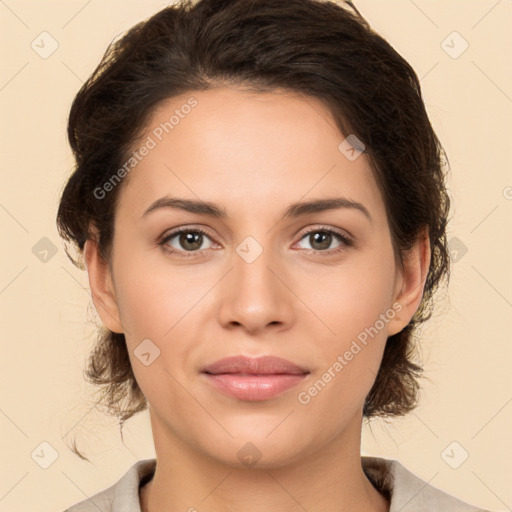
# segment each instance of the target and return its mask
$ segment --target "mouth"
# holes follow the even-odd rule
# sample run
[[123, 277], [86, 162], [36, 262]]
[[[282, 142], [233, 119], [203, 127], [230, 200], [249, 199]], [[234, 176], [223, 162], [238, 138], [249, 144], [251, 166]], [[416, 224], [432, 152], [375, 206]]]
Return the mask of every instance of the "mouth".
[[224, 394], [245, 401], [261, 401], [270, 399], [299, 384], [310, 374], [309, 370], [285, 359], [272, 356], [264, 356], [257, 358], [251, 358], [243, 356], [233, 356], [218, 361], [203, 368], [201, 372], [213, 387]]

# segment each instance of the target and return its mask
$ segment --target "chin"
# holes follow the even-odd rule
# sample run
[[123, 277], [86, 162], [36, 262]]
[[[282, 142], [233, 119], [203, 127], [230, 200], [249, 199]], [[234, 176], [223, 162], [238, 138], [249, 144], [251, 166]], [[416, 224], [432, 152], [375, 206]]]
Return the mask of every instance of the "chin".
[[[285, 428], [280, 432], [270, 430], [266, 427], [259, 430], [253, 426], [249, 429], [240, 429], [236, 434], [231, 430], [232, 438], [225, 433], [209, 436], [200, 443], [202, 452], [222, 464], [236, 468], [259, 469], [272, 469], [284, 467], [302, 459], [310, 452], [314, 452], [318, 447], [318, 441], [317, 436], [307, 434], [297, 426], [293, 429], [294, 434]], [[310, 443], [306, 442], [309, 436]], [[279, 423], [275, 422], [273, 428]]]

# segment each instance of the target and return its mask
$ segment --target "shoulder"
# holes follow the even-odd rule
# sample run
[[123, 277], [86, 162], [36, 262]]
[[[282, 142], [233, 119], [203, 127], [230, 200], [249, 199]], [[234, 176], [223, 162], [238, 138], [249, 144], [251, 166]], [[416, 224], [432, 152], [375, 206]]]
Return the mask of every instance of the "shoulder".
[[362, 466], [367, 476], [377, 488], [390, 496], [390, 512], [420, 512], [444, 510], [452, 512], [489, 512], [460, 500], [449, 494], [429, 484], [408, 470], [396, 460], [362, 456]]
[[123, 512], [129, 510], [133, 512], [140, 512], [139, 487], [143, 479], [149, 478], [153, 475], [156, 465], [156, 459], [145, 459], [137, 462], [132, 466], [128, 470], [115, 484], [96, 494], [68, 508], [63, 512], [98, 512], [99, 509], [103, 512]]

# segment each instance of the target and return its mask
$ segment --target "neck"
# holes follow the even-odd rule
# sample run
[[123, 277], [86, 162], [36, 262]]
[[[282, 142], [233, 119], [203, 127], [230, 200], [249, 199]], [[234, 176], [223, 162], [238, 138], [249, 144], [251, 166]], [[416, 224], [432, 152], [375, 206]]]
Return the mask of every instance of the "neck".
[[[292, 463], [264, 468], [242, 468], [223, 463], [193, 448], [166, 432], [161, 424], [152, 415], [151, 419], [157, 457], [157, 463], [154, 477], [140, 491], [142, 512], [160, 512], [172, 510], [222, 512], [240, 510], [247, 512], [294, 512], [298, 510], [321, 510], [327, 512], [389, 512], [389, 501], [375, 489], [362, 470], [360, 451], [361, 421], [348, 426], [347, 430], [320, 448]], [[353, 442], [355, 433], [357, 442]]]

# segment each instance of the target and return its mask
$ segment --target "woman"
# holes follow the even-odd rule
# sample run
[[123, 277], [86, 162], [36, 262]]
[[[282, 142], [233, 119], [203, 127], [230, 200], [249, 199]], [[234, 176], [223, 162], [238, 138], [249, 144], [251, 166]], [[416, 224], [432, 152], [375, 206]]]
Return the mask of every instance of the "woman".
[[76, 246], [86, 266], [96, 309], [105, 327], [89, 362], [88, 377], [104, 389], [104, 400], [121, 421], [148, 407], [157, 458], [137, 462], [115, 485], [67, 510], [74, 512], [89, 510], [158, 512], [166, 510], [371, 511], [479, 510], [423, 482], [396, 461], [360, 455], [362, 418], [402, 416], [416, 407], [420, 366], [414, 362], [414, 330], [431, 315], [433, 293], [449, 272], [446, 230], [449, 209], [442, 148], [427, 117], [416, 75], [407, 62], [370, 28], [354, 7], [315, 0], [199, 0], [165, 8], [112, 44], [99, 66], [79, 92], [71, 108], [68, 133], [77, 166], [63, 192], [57, 220], [62, 237]]

